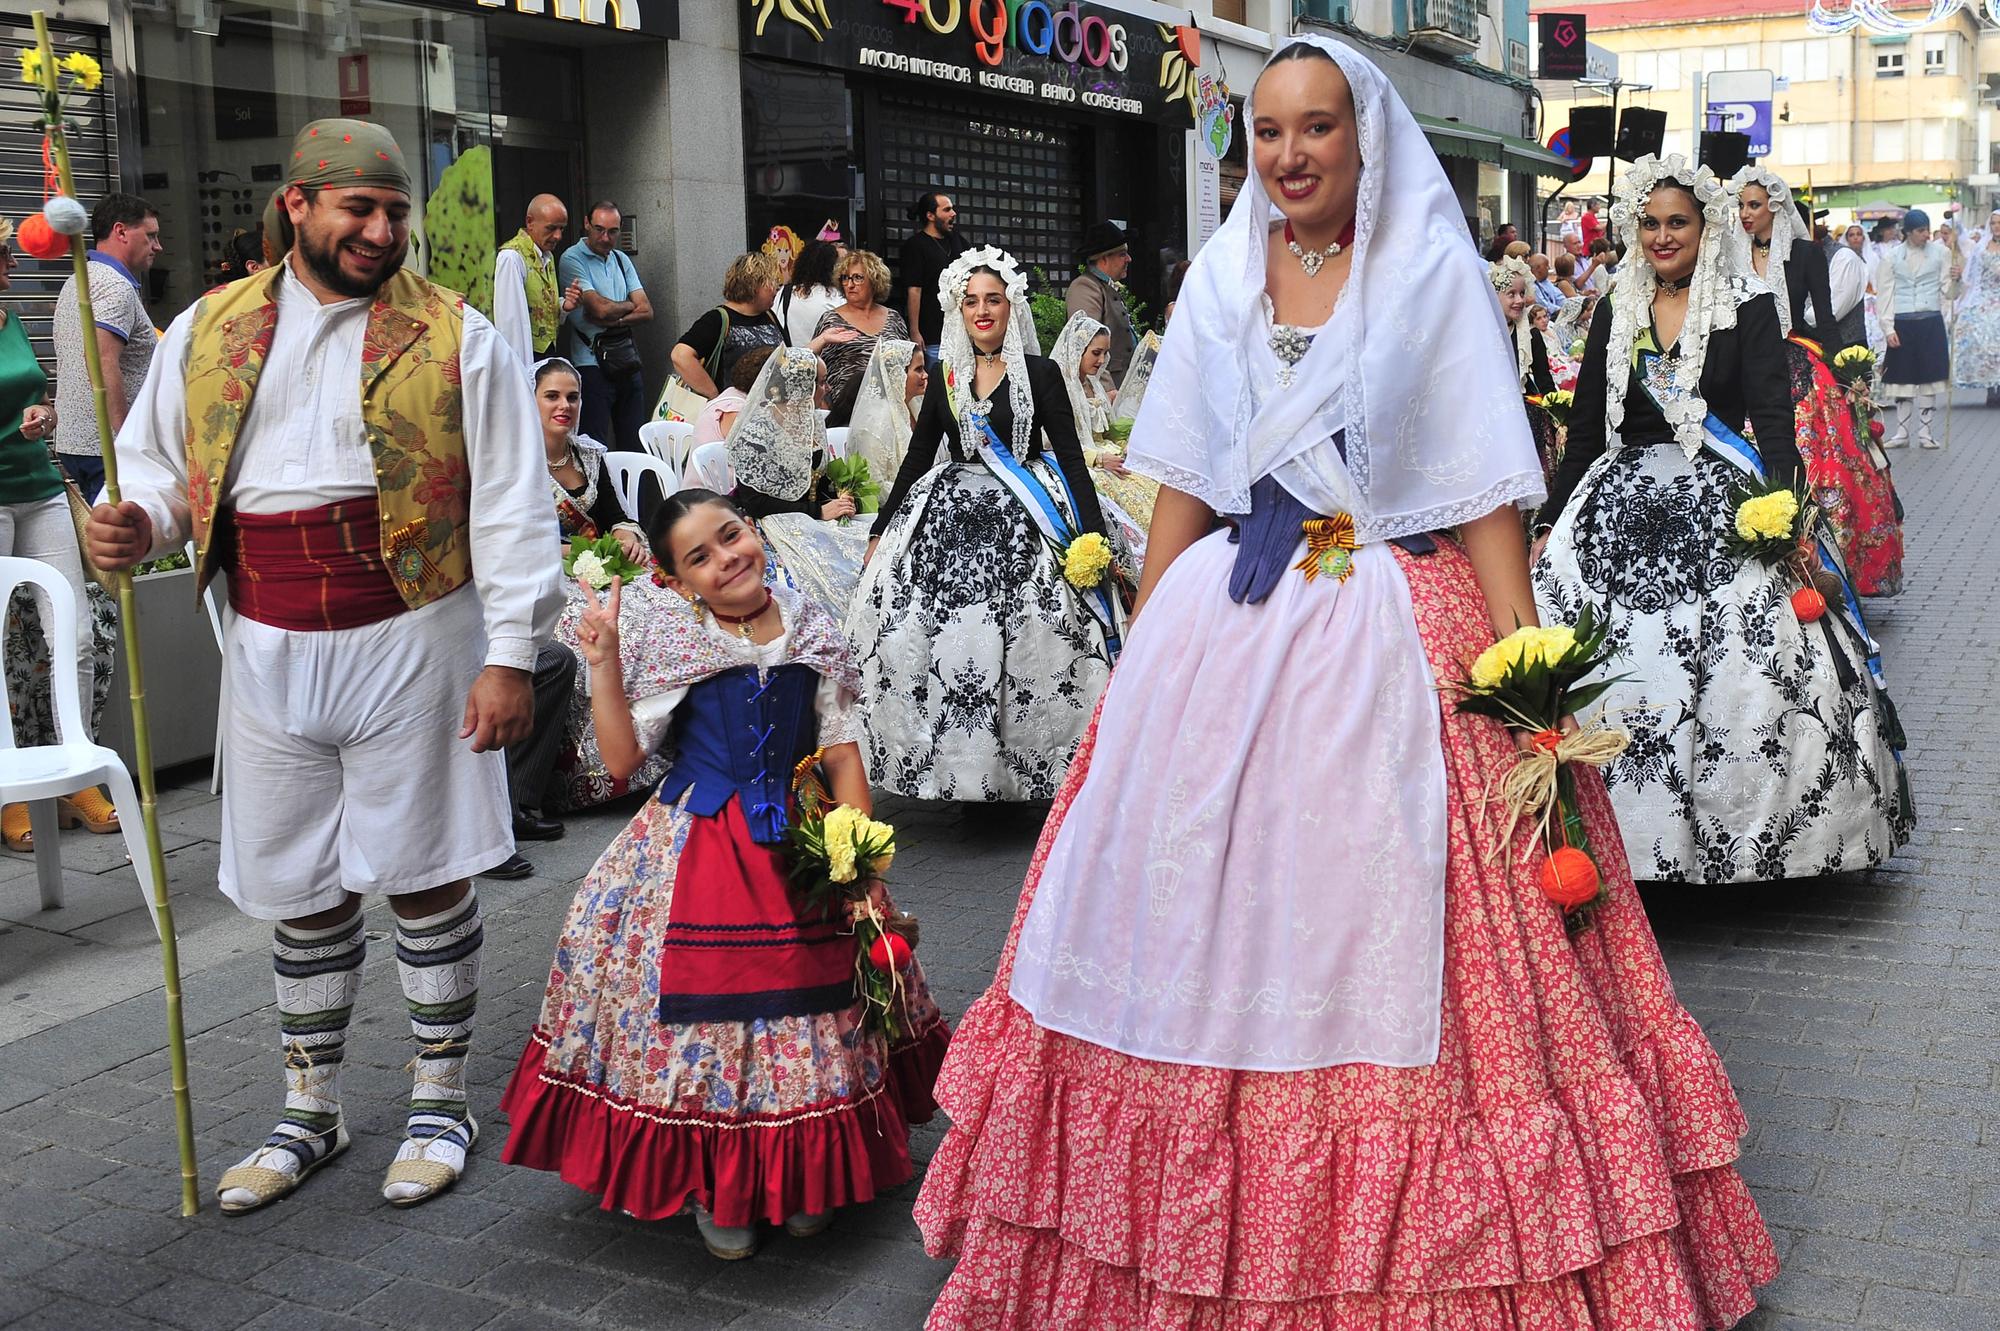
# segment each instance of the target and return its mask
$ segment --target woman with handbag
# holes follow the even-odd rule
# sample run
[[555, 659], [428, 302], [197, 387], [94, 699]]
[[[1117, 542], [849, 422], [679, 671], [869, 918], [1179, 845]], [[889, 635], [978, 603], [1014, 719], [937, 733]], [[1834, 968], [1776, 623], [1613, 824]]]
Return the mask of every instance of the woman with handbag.
[[[59, 571], [71, 585], [76, 605], [74, 646], [79, 697], [89, 706], [95, 679], [91, 606], [65, 480], [49, 454], [48, 443], [55, 429], [55, 409], [49, 404], [48, 381], [19, 320], [0, 307], [0, 553], [39, 560]], [[23, 593], [5, 640], [6, 695], [14, 713], [15, 744], [25, 746], [89, 737], [57, 735], [49, 698], [48, 663], [57, 654], [51, 637], [46, 659], [38, 659], [28, 620], [35, 603]], [[117, 812], [99, 789], [92, 787], [58, 800], [59, 823], [66, 828], [82, 824], [94, 832], [118, 831]], [[10, 849], [33, 850], [27, 805], [17, 803], [0, 810], [0, 833]], [[11, 287], [13, 223], [0, 218], [0, 293]], [[37, 610], [31, 618], [47, 624]]]
[[[670, 355], [674, 371], [655, 413], [659, 419], [691, 421], [699, 418], [701, 407], [730, 382], [736, 361], [757, 347], [776, 348], [790, 344], [783, 321], [771, 313], [779, 287], [776, 261], [764, 253], [740, 254], [726, 270], [722, 303], [705, 313], [684, 332]], [[857, 335], [851, 328], [822, 331], [806, 347], [818, 355], [828, 346], [852, 340]]]

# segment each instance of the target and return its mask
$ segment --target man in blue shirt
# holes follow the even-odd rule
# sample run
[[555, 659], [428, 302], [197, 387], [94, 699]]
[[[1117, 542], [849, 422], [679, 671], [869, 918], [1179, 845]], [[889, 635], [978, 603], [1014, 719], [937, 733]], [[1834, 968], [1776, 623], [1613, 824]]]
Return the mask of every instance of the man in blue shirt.
[[581, 296], [576, 308], [566, 316], [574, 337], [570, 357], [582, 376], [581, 432], [616, 450], [644, 451], [638, 433], [646, 421], [648, 408], [643, 375], [630, 329], [653, 318], [653, 310], [629, 256], [617, 249], [623, 222], [619, 208], [610, 201], [595, 203], [586, 215], [583, 237], [564, 252], [559, 263], [559, 286], [565, 289], [580, 283]]
[[1551, 261], [1545, 253], [1537, 252], [1531, 254], [1527, 260], [1533, 279], [1533, 293], [1535, 300], [1553, 316], [1561, 312], [1564, 301], [1562, 293], [1551, 278]]

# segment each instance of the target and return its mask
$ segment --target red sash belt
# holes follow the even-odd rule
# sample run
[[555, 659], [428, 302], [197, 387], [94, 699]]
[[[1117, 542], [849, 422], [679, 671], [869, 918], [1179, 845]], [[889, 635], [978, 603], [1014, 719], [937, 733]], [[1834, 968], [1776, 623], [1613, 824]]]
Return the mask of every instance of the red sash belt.
[[237, 613], [261, 623], [293, 631], [320, 631], [361, 627], [405, 612], [407, 607], [381, 556], [381, 532], [377, 498], [365, 496], [310, 509], [271, 514], [229, 513], [229, 524], [234, 537], [228, 563], [230, 600]]

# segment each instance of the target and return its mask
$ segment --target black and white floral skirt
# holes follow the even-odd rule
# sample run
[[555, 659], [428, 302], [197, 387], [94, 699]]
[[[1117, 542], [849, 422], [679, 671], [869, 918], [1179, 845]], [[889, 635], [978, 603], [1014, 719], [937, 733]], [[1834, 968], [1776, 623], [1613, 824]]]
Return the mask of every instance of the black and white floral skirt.
[[[919, 481], [887, 529], [854, 594], [845, 628], [859, 659], [866, 694], [865, 757], [873, 785], [908, 797], [992, 802], [1052, 799], [1111, 671], [1103, 631], [1061, 573], [1055, 554], [1018, 501], [978, 463], [946, 462]], [[1062, 490], [1048, 461], [1030, 463], [1061, 503]]]
[[1705, 449], [1690, 461], [1677, 446], [1616, 446], [1593, 466], [1556, 524], [1533, 576], [1543, 622], [1572, 622], [1586, 603], [1608, 618], [1621, 653], [1605, 669], [1629, 677], [1604, 697], [1610, 721], [1630, 732], [1632, 744], [1605, 772], [1633, 874], [1640, 879], [1711, 883], [1777, 880], [1868, 868], [1882, 862], [1908, 835], [1912, 822], [1893, 707], [1868, 673], [1866, 647], [1836, 607], [1812, 624], [1800, 623], [1790, 603], [1790, 575], [1730, 553], [1723, 540], [1740, 471]]

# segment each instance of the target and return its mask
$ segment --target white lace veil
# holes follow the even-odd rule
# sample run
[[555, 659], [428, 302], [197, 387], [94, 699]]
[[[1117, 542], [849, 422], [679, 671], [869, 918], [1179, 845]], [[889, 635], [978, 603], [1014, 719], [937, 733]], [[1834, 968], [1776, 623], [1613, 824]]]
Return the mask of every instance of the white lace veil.
[[[1251, 357], [1272, 357], [1263, 300], [1271, 228], [1280, 218], [1254, 168], [1224, 224], [1195, 258], [1134, 429], [1130, 466], [1227, 514], [1248, 512], [1252, 481], [1273, 473], [1304, 502], [1324, 512], [1346, 508], [1362, 541], [1382, 540], [1456, 525], [1511, 503], [1539, 503], [1546, 491], [1485, 268], [1466, 230], [1459, 199], [1417, 122], [1379, 69], [1353, 48], [1309, 34], [1283, 42], [1274, 60], [1302, 42], [1336, 61], [1353, 91], [1361, 165], [1351, 271], [1334, 313], [1294, 372], [1295, 386], [1255, 400]], [[1345, 428], [1345, 469], [1331, 436]]]
[[[1764, 289], [1734, 271], [1734, 236], [1742, 234], [1731, 194], [1706, 166], [1692, 167], [1680, 153], [1663, 159], [1648, 154], [1632, 164], [1618, 182], [1612, 209], [1613, 226], [1619, 235], [1637, 238], [1639, 213], [1655, 187], [1666, 182], [1690, 190], [1703, 213], [1704, 225], [1690, 284], [1688, 308], [1678, 340], [1679, 354], [1672, 371], [1675, 393], [1658, 404], [1683, 451], [1690, 459], [1705, 445], [1703, 424], [1709, 411], [1698, 389], [1710, 333], [1735, 326], [1739, 303]], [[1623, 423], [1634, 339], [1651, 324], [1651, 304], [1658, 282], [1642, 245], [1633, 245], [1638, 259], [1622, 265], [1609, 294], [1613, 313], [1606, 360], [1607, 392], [1605, 410], [1607, 434], [1617, 434]]]
[[[1489, 279], [1497, 298], [1513, 285], [1517, 278], [1526, 284], [1532, 305], [1534, 285], [1532, 271], [1522, 259], [1516, 256], [1505, 256], [1489, 265]], [[1532, 364], [1531, 333], [1532, 325], [1528, 310], [1524, 310], [1522, 317], [1509, 325], [1511, 338], [1516, 352], [1517, 373], [1524, 385], [1528, 382]]]
[[1747, 185], [1759, 185], [1767, 191], [1769, 209], [1773, 218], [1770, 254], [1766, 274], [1759, 278], [1754, 269], [1752, 236], [1736, 222], [1734, 256], [1736, 271], [1767, 286], [1775, 296], [1781, 331], [1788, 336], [1791, 331], [1791, 308], [1784, 263], [1801, 231], [1801, 225], [1787, 181], [1767, 168], [1756, 164], [1749, 164], [1738, 170], [1729, 180], [1727, 188], [1732, 208], [1738, 205], [1742, 189]]
[[882, 338], [876, 342], [849, 421], [848, 454], [864, 459], [878, 485], [891, 486], [904, 457], [914, 428], [911, 413], [904, 391], [910, 362], [919, 347], [910, 340]]
[[818, 359], [809, 349], [782, 347], [764, 364], [726, 440], [729, 459], [738, 482], [779, 500], [794, 501], [804, 498], [812, 483], [815, 453], [825, 448], [824, 429], [814, 405], [819, 370]]
[[1113, 422], [1135, 420], [1141, 407], [1157, 361], [1161, 344], [1161, 333], [1150, 330], [1139, 342], [1119, 389], [1112, 415]]
[[940, 349], [940, 371], [948, 375], [957, 405], [960, 445], [969, 455], [984, 442], [984, 434], [973, 418], [985, 415], [991, 403], [976, 399], [973, 391], [975, 363], [972, 341], [959, 307], [973, 272], [984, 267], [998, 274], [1009, 301], [1010, 313], [1002, 345], [1006, 386], [1012, 411], [1011, 439], [1003, 440], [1018, 459], [1027, 460], [1033, 443], [1033, 404], [1024, 356], [1040, 352], [1029, 301], [1027, 283], [1013, 257], [990, 245], [964, 252], [946, 268], [940, 278], [938, 299], [945, 316]]
[[1108, 395], [1102, 371], [1095, 377], [1097, 395], [1094, 404], [1078, 372], [1084, 353], [1095, 338], [1108, 332], [1106, 325], [1086, 314], [1080, 312], [1072, 314], [1051, 349], [1051, 358], [1062, 375], [1079, 436], [1088, 445], [1095, 432], [1092, 427], [1094, 406], [1096, 416], [1103, 417]]

